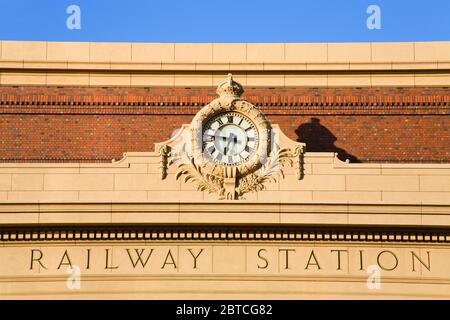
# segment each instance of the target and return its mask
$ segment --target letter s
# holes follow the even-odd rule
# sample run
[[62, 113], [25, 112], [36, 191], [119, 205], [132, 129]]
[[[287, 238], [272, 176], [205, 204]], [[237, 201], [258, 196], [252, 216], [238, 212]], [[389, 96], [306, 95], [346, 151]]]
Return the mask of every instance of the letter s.
[[268, 267], [269, 263], [267, 259], [265, 257], [261, 256], [261, 254], [263, 251], [267, 252], [267, 250], [265, 249], [260, 249], [258, 252], [258, 258], [264, 261], [265, 263], [265, 265], [264, 266], [260, 266], [258, 263], [258, 269], [266, 269]]

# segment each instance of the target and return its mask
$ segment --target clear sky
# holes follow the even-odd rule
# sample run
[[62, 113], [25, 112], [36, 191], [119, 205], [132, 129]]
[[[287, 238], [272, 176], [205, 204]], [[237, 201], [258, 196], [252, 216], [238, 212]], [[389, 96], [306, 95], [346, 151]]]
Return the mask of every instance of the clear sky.
[[[0, 0], [0, 40], [84, 41], [143, 42], [366, 42], [389, 41], [450, 41], [450, 0], [295, 0], [219, 0], [78, 0]], [[367, 26], [367, 20], [371, 15], [366, 12], [369, 5], [377, 5], [381, 11], [381, 29], [370, 30]], [[65, 12], [70, 5], [77, 5], [81, 10], [80, 29], [69, 30], [66, 23], [70, 15]]]

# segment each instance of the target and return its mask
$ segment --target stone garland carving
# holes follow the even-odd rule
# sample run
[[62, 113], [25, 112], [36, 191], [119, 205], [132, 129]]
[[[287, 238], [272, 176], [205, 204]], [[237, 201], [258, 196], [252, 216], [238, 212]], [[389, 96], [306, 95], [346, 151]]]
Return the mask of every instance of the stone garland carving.
[[180, 169], [176, 174], [175, 178], [178, 180], [182, 175], [185, 175], [184, 182], [190, 181], [196, 184], [199, 191], [207, 191], [210, 193], [217, 193], [220, 197], [224, 196], [225, 191], [223, 187], [223, 178], [214, 175], [203, 171], [205, 170], [201, 166], [196, 164], [194, 158], [189, 156], [186, 152], [184, 144], [181, 158], [176, 158], [172, 161], [175, 163], [178, 163], [178, 168]]
[[[300, 158], [303, 150], [300, 145], [293, 151], [290, 149], [282, 149], [276, 144], [271, 153], [264, 164], [255, 172], [245, 175], [241, 175], [237, 172], [236, 177], [218, 176], [212, 174], [207, 171], [206, 165], [200, 165], [195, 163], [195, 159], [187, 154], [185, 146], [183, 147], [183, 151], [179, 154], [174, 155], [173, 163], [178, 164], [179, 171], [175, 175], [177, 180], [184, 175], [184, 182], [190, 181], [197, 185], [197, 190], [202, 191], [207, 191], [211, 193], [219, 194], [219, 200], [245, 199], [244, 195], [248, 193], [265, 190], [267, 183], [273, 182], [275, 183], [280, 176], [284, 179], [283, 167], [288, 165], [296, 168], [297, 173], [297, 177], [301, 177], [301, 162]], [[236, 187], [231, 191], [227, 190], [225, 183], [226, 178], [234, 178]]]
[[171, 163], [172, 162], [168, 160], [171, 155], [170, 148], [168, 145], [162, 145], [158, 147], [158, 151], [160, 155], [160, 165], [159, 167], [161, 175], [161, 179], [165, 179], [167, 176], [167, 172], [168, 168]]
[[241, 179], [239, 186], [236, 190], [238, 197], [241, 197], [245, 194], [250, 192], [261, 191], [265, 189], [265, 184], [271, 182], [276, 183], [279, 176], [284, 177], [282, 167], [289, 165], [292, 167], [293, 163], [292, 158], [293, 154], [290, 149], [280, 149], [278, 145], [274, 145], [276, 146], [267, 159], [266, 163], [262, 165], [260, 169], [254, 173], [248, 175]]
[[300, 146], [296, 146], [292, 155], [292, 158], [295, 159], [295, 165], [294, 167], [296, 172], [296, 176], [298, 180], [299, 180], [303, 179], [304, 175], [304, 159], [305, 147], [302, 145], [298, 145]]

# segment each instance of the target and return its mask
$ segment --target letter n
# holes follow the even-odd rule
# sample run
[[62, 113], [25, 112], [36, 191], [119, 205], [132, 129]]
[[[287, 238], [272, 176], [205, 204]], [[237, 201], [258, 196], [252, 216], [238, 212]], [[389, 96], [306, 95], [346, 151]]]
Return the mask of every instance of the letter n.
[[431, 271], [430, 256], [430, 251], [426, 251], [427, 253], [427, 260], [428, 264], [425, 264], [421, 258], [413, 251], [411, 251], [412, 257], [412, 271], [416, 271], [415, 268], [415, 260], [417, 259], [420, 263], [421, 264], [429, 271]]

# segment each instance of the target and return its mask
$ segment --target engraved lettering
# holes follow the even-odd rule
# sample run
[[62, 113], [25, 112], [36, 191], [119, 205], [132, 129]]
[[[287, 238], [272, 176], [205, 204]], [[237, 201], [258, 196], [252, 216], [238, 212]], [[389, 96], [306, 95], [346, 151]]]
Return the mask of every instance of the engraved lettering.
[[[170, 250], [169, 250], [167, 254], [164, 262], [161, 268], [161, 269], [165, 269], [165, 266], [168, 265], [173, 265], [174, 269], [177, 269], [177, 267], [174, 259]], [[169, 260], [170, 257], [170, 262], [168, 262]]]
[[130, 252], [130, 249], [126, 249], [127, 252], [131, 262], [133, 266], [133, 268], [136, 268], [137, 264], [140, 262], [141, 265], [144, 269], [152, 254], [154, 249], [150, 249], [150, 252], [149, 252], [145, 261], [145, 263], [143, 259], [142, 260], [142, 256], [145, 251], [145, 249], [134, 249], [135, 252], [137, 256], [136, 261], [134, 261], [132, 256]]
[[[380, 268], [386, 271], [391, 271], [395, 269], [398, 265], [398, 259], [396, 255], [391, 251], [386, 250], [381, 252], [380, 252], [377, 257], [377, 263]], [[393, 267], [389, 268], [385, 266], [381, 265], [381, 258], [383, 254], [389, 254], [393, 257], [395, 261], [393, 265]]]
[[[62, 265], [66, 265], [70, 267], [71, 268], [72, 268], [72, 264], [69, 256], [67, 251], [66, 249], [63, 255], [57, 268], [58, 270], [60, 269]], [[67, 262], [64, 262], [64, 259], [67, 259]]]
[[267, 252], [267, 250], [265, 249], [260, 249], [257, 254], [259, 259], [263, 260], [265, 264], [262, 266], [258, 264], [258, 269], [266, 269], [268, 267], [269, 263], [266, 257], [262, 256], [261, 253], [263, 252]]
[[289, 269], [289, 252], [294, 252], [297, 250], [293, 249], [279, 249], [279, 253], [284, 252], [285, 252], [285, 264], [284, 269]]
[[412, 271], [416, 271], [415, 268], [415, 262], [416, 258], [428, 271], [431, 271], [430, 257], [430, 253], [429, 251], [425, 251], [427, 252], [427, 262], [429, 263], [425, 264], [423, 261], [415, 252], [411, 251], [412, 257]]
[[[305, 268], [305, 270], [309, 270], [308, 269], [310, 265], [314, 265], [318, 267], [317, 268], [319, 271], [321, 268], [314, 253], [314, 250], [312, 250], [308, 260], [307, 264]], [[311, 263], [311, 259], [314, 259], [314, 263]]]
[[[47, 269], [43, 264], [41, 261], [41, 260], [43, 257], [43, 252], [41, 250], [37, 249], [32, 249], [31, 252], [31, 259], [30, 270], [34, 270], [33, 269], [34, 262], [38, 262], [42, 268]], [[39, 253], [39, 256], [35, 258], [35, 253]]]
[[197, 260], [200, 255], [204, 250], [205, 249], [201, 249], [196, 256], [192, 251], [192, 249], [188, 249], [188, 250], [193, 258], [194, 259], [193, 264], [193, 268], [196, 269], [197, 269]]
[[110, 249], [105, 249], [106, 253], [106, 260], [105, 269], [117, 269], [120, 267], [118, 266], [110, 266], [109, 257], [109, 253]]
[[347, 252], [348, 254], [348, 250], [331, 250], [331, 253], [337, 252], [337, 269], [335, 270], [341, 270], [341, 252]]

